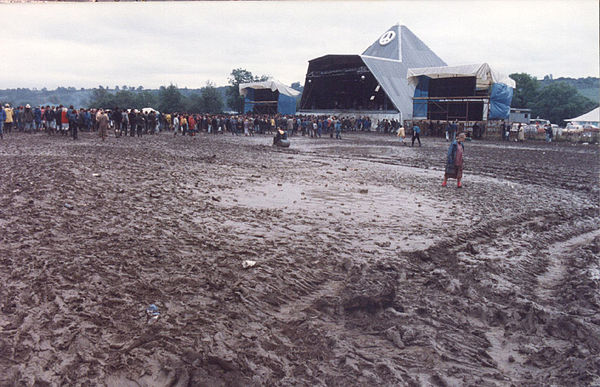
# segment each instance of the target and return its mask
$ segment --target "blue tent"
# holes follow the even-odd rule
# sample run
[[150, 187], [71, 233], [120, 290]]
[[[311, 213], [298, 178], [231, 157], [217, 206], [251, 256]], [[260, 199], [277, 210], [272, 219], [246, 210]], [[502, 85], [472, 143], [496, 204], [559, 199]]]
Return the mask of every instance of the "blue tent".
[[275, 111], [280, 114], [296, 114], [296, 99], [301, 93], [275, 80], [269, 80], [261, 82], [243, 83], [239, 85], [239, 89], [240, 95], [244, 96], [244, 113], [251, 112], [271, 112]]

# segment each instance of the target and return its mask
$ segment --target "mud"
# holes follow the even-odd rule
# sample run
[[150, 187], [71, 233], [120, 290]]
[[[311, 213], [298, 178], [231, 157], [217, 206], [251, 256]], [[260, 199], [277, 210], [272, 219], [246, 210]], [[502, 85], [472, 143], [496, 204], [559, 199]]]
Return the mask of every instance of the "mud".
[[[440, 187], [447, 142], [425, 137], [423, 148], [401, 146], [395, 138], [361, 134], [346, 134], [343, 140], [292, 138], [291, 149], [274, 149], [269, 137], [200, 136], [187, 138], [166, 135], [114, 139], [103, 143], [85, 132], [77, 143], [60, 137], [13, 134], [0, 143], [0, 385], [140, 385], [144, 386], [227, 385], [460, 385], [485, 386], [536, 385], [600, 385], [600, 283], [599, 148], [591, 145], [467, 143], [464, 188]], [[149, 325], [145, 310], [149, 304], [157, 304], [161, 317]], [[254, 267], [242, 268], [244, 260], [257, 261]]]

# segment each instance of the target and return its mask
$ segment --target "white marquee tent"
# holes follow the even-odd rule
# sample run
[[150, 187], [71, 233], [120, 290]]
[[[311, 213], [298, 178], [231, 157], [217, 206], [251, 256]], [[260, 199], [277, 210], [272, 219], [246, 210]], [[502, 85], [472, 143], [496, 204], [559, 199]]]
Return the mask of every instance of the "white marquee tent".
[[599, 107], [595, 109], [578, 117], [564, 120], [570, 122], [575, 122], [581, 124], [591, 124], [597, 126], [599, 125], [600, 119], [600, 107]]

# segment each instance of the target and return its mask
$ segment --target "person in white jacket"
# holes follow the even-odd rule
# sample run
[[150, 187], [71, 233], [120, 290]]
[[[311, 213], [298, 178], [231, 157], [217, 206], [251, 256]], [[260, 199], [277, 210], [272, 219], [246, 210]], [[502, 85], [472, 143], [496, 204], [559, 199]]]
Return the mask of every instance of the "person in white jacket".
[[176, 113], [175, 115], [174, 113], [172, 122], [174, 131], [174, 135], [175, 137], [180, 129], [179, 126], [179, 119]]

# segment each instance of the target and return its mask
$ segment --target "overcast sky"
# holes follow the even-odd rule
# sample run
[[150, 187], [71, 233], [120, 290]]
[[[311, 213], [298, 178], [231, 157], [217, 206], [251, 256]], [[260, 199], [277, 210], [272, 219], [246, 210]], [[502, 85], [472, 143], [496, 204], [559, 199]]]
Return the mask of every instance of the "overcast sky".
[[391, 26], [397, 23], [404, 24], [449, 65], [486, 62], [504, 73], [526, 72], [540, 78], [546, 75], [576, 77], [599, 76], [599, 6], [597, 0], [521, 1], [448, 1], [253, 2], [155, 2], [0, 4], [1, 24], [0, 88], [73, 86], [78, 88], [123, 85], [152, 88], [173, 83], [179, 87], [200, 88], [209, 80], [219, 86], [227, 84], [227, 77], [233, 68], [244, 68], [257, 75], [267, 74], [287, 84], [297, 81], [304, 83], [308, 60], [327, 54], [360, 54]]

